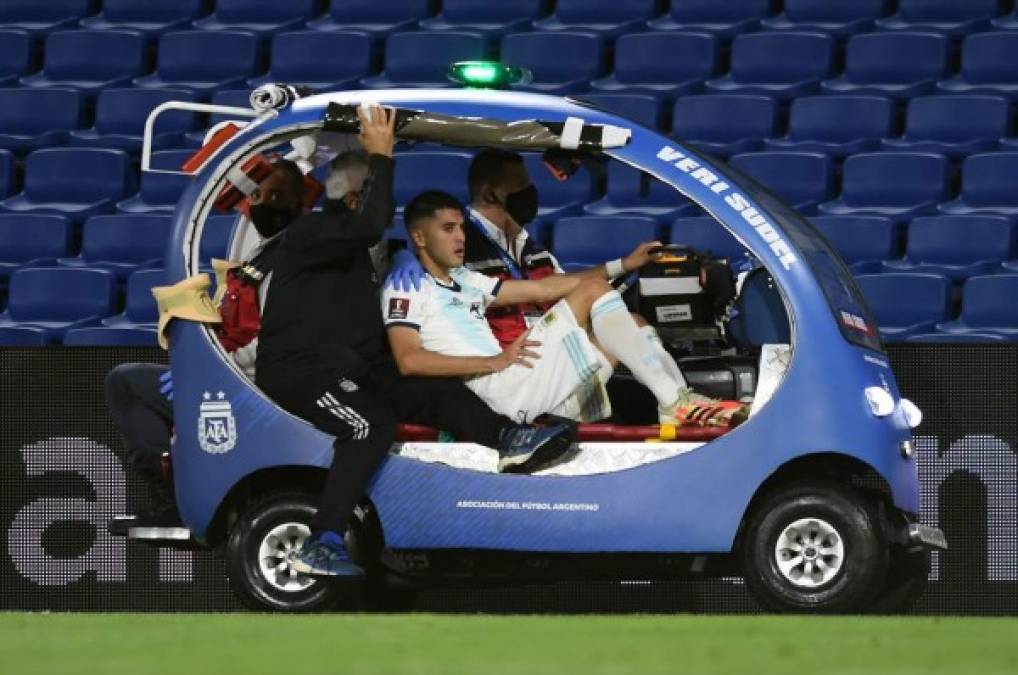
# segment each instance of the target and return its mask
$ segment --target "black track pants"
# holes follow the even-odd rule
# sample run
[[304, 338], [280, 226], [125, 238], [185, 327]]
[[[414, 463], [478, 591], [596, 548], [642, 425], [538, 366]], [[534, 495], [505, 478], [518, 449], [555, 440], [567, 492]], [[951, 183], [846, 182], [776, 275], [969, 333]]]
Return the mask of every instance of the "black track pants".
[[371, 383], [356, 383], [323, 371], [282, 381], [258, 381], [264, 392], [283, 408], [329, 434], [335, 436], [333, 461], [328, 472], [319, 507], [311, 523], [312, 532], [332, 530], [340, 533], [344, 532], [355, 507], [364, 494], [369, 481], [395, 439], [396, 419], [390, 403]]
[[161, 456], [170, 449], [170, 438], [173, 421], [172, 403], [160, 393], [159, 376], [168, 370], [168, 366], [146, 363], [130, 363], [117, 366], [106, 376], [105, 389], [108, 410], [124, 441], [128, 466], [146, 477], [150, 474], [159, 475]]

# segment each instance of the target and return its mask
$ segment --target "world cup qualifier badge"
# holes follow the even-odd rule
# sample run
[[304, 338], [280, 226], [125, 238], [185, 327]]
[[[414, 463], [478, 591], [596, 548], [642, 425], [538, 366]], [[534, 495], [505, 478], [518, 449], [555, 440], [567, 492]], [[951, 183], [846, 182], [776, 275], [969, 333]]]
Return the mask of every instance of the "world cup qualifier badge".
[[199, 444], [202, 450], [211, 454], [222, 454], [231, 450], [235, 447], [237, 439], [237, 429], [230, 402], [225, 397], [225, 393], [220, 391], [215, 394], [215, 401], [211, 392], [205, 391], [203, 395], [203, 401], [200, 406], [200, 414], [198, 420], [198, 436]]
[[406, 319], [408, 315], [410, 304], [410, 299], [408, 298], [392, 297], [389, 301], [387, 316], [388, 319]]

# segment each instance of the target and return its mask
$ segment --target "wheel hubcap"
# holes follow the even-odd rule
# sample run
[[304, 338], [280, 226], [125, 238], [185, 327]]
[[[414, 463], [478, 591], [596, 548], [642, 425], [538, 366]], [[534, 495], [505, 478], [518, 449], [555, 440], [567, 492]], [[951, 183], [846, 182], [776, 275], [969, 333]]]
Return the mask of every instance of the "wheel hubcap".
[[274, 588], [288, 592], [302, 591], [312, 585], [315, 580], [294, 570], [292, 564], [304, 541], [310, 534], [309, 528], [301, 523], [285, 523], [277, 526], [266, 533], [259, 547], [258, 556], [259, 570], [265, 580]]
[[844, 563], [844, 547], [842, 537], [829, 522], [817, 518], [807, 518], [797, 520], [786, 527], [778, 537], [774, 552], [777, 566], [784, 578], [796, 587], [805, 588], [814, 588], [828, 583], [839, 573]]

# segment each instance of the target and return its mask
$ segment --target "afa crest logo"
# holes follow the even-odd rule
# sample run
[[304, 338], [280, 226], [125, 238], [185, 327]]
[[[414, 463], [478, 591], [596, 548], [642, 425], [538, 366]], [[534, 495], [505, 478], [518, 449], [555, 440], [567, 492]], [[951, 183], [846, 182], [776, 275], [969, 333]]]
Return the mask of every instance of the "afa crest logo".
[[202, 450], [211, 454], [223, 454], [234, 448], [237, 440], [237, 429], [230, 402], [225, 399], [225, 392], [219, 391], [216, 395], [215, 401], [209, 391], [205, 391], [203, 395], [203, 401], [200, 406], [200, 414], [198, 420], [198, 436], [199, 444]]

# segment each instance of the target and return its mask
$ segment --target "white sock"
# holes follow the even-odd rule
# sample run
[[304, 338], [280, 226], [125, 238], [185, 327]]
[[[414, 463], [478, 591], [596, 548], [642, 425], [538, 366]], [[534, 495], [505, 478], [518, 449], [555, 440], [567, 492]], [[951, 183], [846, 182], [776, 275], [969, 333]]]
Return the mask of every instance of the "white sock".
[[673, 357], [665, 348], [656, 330], [653, 326], [647, 325], [640, 328], [645, 340], [647, 340], [659, 360], [660, 364], [678, 385], [679, 389], [689, 387], [681, 371]]
[[602, 347], [629, 368], [637, 380], [651, 391], [661, 407], [667, 407], [677, 400], [679, 390], [685, 383], [674, 362], [664, 349], [659, 340], [650, 340], [633, 319], [618, 292], [610, 290], [593, 302], [590, 313], [593, 332]]

